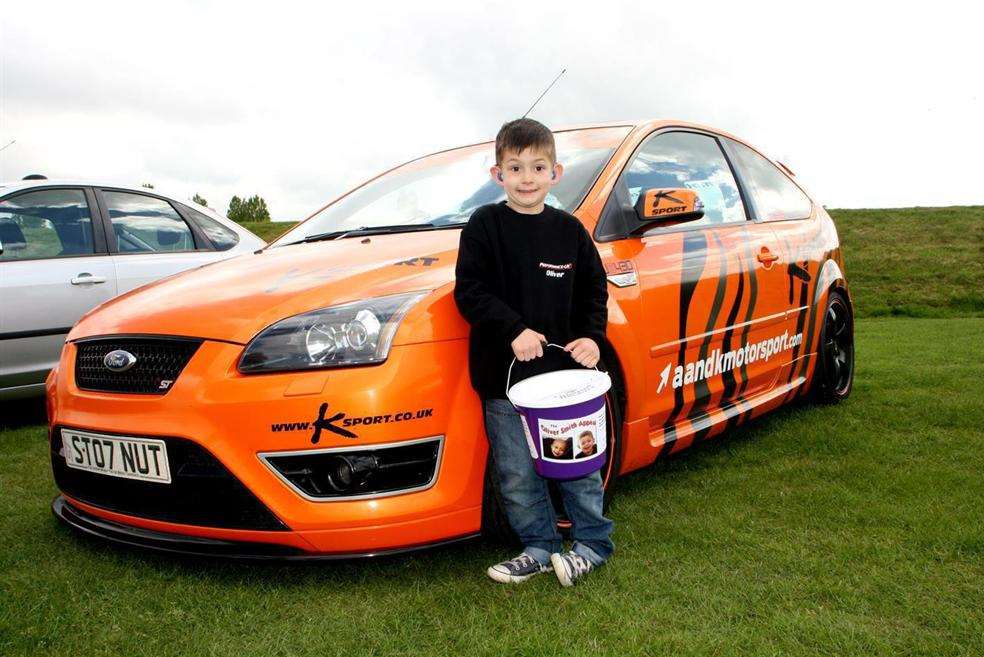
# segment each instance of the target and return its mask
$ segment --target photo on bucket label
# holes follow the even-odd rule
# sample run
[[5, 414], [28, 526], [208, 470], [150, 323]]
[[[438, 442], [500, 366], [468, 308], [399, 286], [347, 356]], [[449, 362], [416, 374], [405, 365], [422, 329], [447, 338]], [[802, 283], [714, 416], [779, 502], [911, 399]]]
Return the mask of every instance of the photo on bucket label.
[[559, 436], [557, 437], [547, 437], [543, 438], [543, 450], [544, 458], [551, 460], [571, 460], [573, 457], [573, 447], [571, 438], [568, 436]]
[[578, 435], [575, 447], [576, 449], [575, 458], [588, 458], [597, 455], [598, 451], [598, 446], [594, 434], [591, 430], [584, 430]]

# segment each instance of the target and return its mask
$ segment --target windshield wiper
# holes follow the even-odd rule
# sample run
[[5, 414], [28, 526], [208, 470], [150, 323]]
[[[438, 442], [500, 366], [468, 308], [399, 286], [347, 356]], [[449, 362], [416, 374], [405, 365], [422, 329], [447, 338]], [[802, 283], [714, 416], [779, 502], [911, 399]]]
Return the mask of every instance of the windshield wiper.
[[436, 225], [429, 223], [423, 224], [399, 224], [371, 227], [364, 226], [359, 228], [326, 232], [307, 236], [300, 240], [283, 245], [284, 246], [297, 244], [340, 239], [344, 237], [419, 231], [424, 230], [433, 230], [457, 227], [456, 225]]

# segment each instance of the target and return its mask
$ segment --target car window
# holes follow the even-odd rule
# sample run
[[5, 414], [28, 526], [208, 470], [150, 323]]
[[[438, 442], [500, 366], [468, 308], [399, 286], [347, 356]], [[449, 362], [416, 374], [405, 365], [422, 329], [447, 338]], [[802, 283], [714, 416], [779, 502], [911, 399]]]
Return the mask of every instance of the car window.
[[704, 205], [704, 215], [702, 219], [686, 223], [686, 227], [737, 222], [746, 220], [745, 210], [731, 170], [716, 140], [710, 136], [686, 132], [671, 132], [657, 135], [644, 144], [635, 155], [623, 174], [622, 183], [627, 186], [628, 196], [633, 206], [643, 191], [655, 188], [688, 188], [696, 192]]
[[0, 240], [3, 250], [0, 260], [18, 260], [51, 258], [95, 253], [91, 217], [82, 189], [53, 189], [24, 193], [0, 202]]
[[134, 193], [111, 191], [102, 191], [106, 203], [119, 251], [123, 253], [144, 252], [164, 252], [187, 251], [195, 249], [194, 239], [190, 228], [170, 204], [161, 199]]
[[222, 251], [227, 250], [235, 246], [239, 241], [239, 235], [235, 232], [214, 219], [202, 213], [185, 206], [186, 212], [191, 218], [214, 244], [217, 250]]
[[792, 181], [773, 164], [750, 148], [733, 140], [728, 141], [734, 155], [735, 163], [752, 199], [759, 219], [771, 221], [808, 218], [812, 211], [812, 201]]

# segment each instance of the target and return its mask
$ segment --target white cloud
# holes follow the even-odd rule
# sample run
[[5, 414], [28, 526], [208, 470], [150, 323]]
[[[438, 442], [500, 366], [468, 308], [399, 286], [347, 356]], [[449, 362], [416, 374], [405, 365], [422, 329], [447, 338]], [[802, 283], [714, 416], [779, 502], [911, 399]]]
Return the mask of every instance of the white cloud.
[[670, 116], [705, 123], [733, 132], [787, 163], [823, 204], [842, 207], [984, 203], [976, 166], [981, 154], [982, 77], [975, 71], [984, 54], [968, 4], [876, 7], [828, 2], [811, 10], [789, 3], [691, 3], [685, 6], [648, 3], [343, 3], [328, 5], [283, 2], [249, 6], [238, 3], [170, 3], [154, 13], [131, 3], [18, 3], [0, 15], [0, 145], [18, 140], [0, 155], [0, 179], [38, 171], [54, 176], [152, 183], [191, 195], [197, 191], [223, 211], [231, 195], [264, 195], [276, 219], [299, 219], [366, 177], [419, 154], [491, 137], [502, 122], [522, 113], [561, 67], [569, 70], [532, 114], [549, 125]]

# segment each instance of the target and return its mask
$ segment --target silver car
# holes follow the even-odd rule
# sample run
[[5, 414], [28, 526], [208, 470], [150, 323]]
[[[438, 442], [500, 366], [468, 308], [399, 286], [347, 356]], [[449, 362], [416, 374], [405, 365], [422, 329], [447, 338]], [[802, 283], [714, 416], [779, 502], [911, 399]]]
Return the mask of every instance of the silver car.
[[115, 296], [168, 275], [261, 248], [266, 242], [235, 223], [194, 202], [176, 200], [146, 189], [61, 181], [35, 180], [0, 184], [0, 400], [43, 394], [44, 379], [59, 357], [64, 337], [84, 313]]

